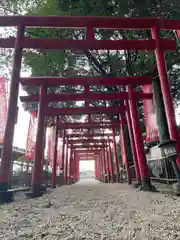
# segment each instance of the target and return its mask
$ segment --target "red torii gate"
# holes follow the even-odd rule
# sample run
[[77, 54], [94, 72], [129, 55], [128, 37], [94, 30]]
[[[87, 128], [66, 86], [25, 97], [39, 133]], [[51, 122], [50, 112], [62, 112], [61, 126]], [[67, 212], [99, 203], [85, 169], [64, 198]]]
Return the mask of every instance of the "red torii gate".
[[[176, 126], [172, 101], [171, 92], [169, 85], [164, 56], [164, 50], [175, 50], [176, 46], [175, 41], [170, 40], [160, 39], [160, 29], [180, 29], [180, 20], [173, 19], [137, 18], [133, 19], [129, 18], [103, 17], [60, 17], [50, 16], [46, 17], [28, 16], [0, 16], [0, 26], [6, 27], [9, 26], [18, 26], [17, 38], [0, 38], [0, 47], [9, 48], [15, 48], [12, 74], [8, 113], [4, 139], [0, 172], [0, 198], [2, 201], [11, 198], [12, 194], [8, 191], [8, 178], [10, 170], [13, 136], [15, 122], [17, 115], [17, 105], [20, 74], [22, 55], [22, 48], [47, 49], [77, 49], [81, 50], [94, 49], [121, 50], [119, 49], [138, 50], [154, 50], [155, 52], [160, 81], [168, 124], [170, 135], [172, 140], [180, 140]], [[130, 84], [128, 91], [130, 96], [126, 103], [126, 110], [129, 108], [131, 116], [132, 124], [129, 128], [131, 132], [131, 144], [134, 145], [134, 162], [137, 156], [136, 168], [140, 170], [140, 175], [143, 187], [150, 188], [145, 158], [141, 142], [141, 136], [138, 124], [136, 106], [134, 95], [132, 87], [134, 84], [133, 80], [128, 82], [129, 77], [126, 77], [124, 84]], [[24, 33], [25, 27], [46, 27], [87, 28], [87, 40], [67, 40], [45, 39], [33, 39], [24, 37]], [[122, 29], [151, 29], [152, 35], [152, 39], [142, 40], [120, 40], [116, 41], [108, 40], [94, 40], [93, 28]], [[45, 123], [41, 120], [47, 115], [56, 116], [63, 113], [61, 109], [49, 109], [45, 111], [46, 103], [46, 86], [40, 84], [41, 86], [39, 99], [40, 103], [38, 118], [38, 125], [40, 128], [37, 135], [37, 142], [35, 154], [35, 159], [42, 159], [43, 139]], [[41, 191], [41, 178], [33, 185], [34, 196], [39, 195]], [[34, 176], [38, 175], [37, 168], [38, 160], [34, 162]], [[85, 108], [87, 114], [97, 112], [93, 108], [92, 112]], [[82, 110], [73, 110], [74, 113], [82, 114]], [[127, 118], [131, 117], [127, 110]], [[109, 83], [114, 80], [109, 78]], [[65, 110], [70, 113], [69, 109], [62, 109]], [[55, 79], [56, 84], [60, 81]], [[127, 119], [129, 127], [130, 120]], [[111, 109], [111, 114], [115, 111]], [[178, 143], [178, 153], [180, 146]], [[100, 110], [104, 112], [105, 108]], [[116, 108], [115, 112], [119, 111]], [[41, 171], [38, 173], [41, 175]]]
[[[101, 125], [104, 123], [100, 122], [82, 123], [73, 123], [61, 124], [59, 125], [61, 130], [71, 128], [69, 129], [80, 128], [87, 128], [91, 127], [95, 128], [98, 127], [102, 128], [105, 126], [105, 128], [114, 128], [120, 125], [119, 124], [123, 121], [104, 121], [105, 125]], [[84, 147], [85, 146], [76, 146], [75, 144], [80, 142], [87, 143], [96, 143], [94, 146], [90, 145], [86, 145], [85, 147], [89, 147], [92, 149], [92, 147], [100, 147], [102, 146], [97, 144], [100, 142], [104, 143], [108, 141], [110, 142], [112, 141], [109, 137], [109, 133], [108, 135], [108, 139], [102, 139], [102, 135], [100, 139], [93, 139], [92, 136], [97, 136], [91, 134], [89, 138], [88, 136], [88, 139], [86, 134], [86, 139], [70, 139], [66, 141], [67, 148], [70, 143], [71, 145], [70, 152], [69, 156], [70, 154], [71, 161], [73, 161], [72, 158], [71, 151], [75, 149]], [[63, 169], [65, 165], [65, 176], [64, 183], [68, 183], [68, 176], [69, 178], [70, 177], [70, 173], [71, 171], [69, 170], [69, 176], [68, 175], [67, 170], [68, 172], [68, 165], [72, 166], [72, 162], [70, 165], [70, 161], [68, 164], [68, 152], [66, 149], [66, 156], [64, 160], [64, 146], [65, 140], [63, 135], [63, 150], [61, 168]], [[57, 150], [55, 146], [54, 157], [52, 175], [52, 186], [55, 187], [56, 185], [56, 177], [57, 157]], [[117, 154], [116, 152], [115, 157], [116, 173], [117, 179], [117, 183], [119, 180], [118, 161]], [[114, 140], [114, 147], [116, 151], [116, 147], [115, 138]], [[57, 143], [57, 137], [56, 139], [56, 145]], [[72, 168], [70, 166], [69, 169], [70, 169]], [[103, 147], [105, 146], [104, 144]]]
[[[75, 152], [79, 154], [77, 156], [79, 161], [81, 160], [81, 156], [83, 156], [88, 160], [88, 159], [95, 160], [95, 176], [98, 180], [106, 182], [106, 176], [108, 176], [107, 181], [108, 182], [114, 181], [114, 177], [113, 172], [114, 174], [113, 167], [112, 155], [108, 154], [103, 156], [103, 153], [104, 147], [108, 147], [108, 145], [102, 145], [101, 147], [96, 145], [92, 146], [90, 145], [87, 145], [82, 147], [82, 148], [86, 148], [86, 154], [83, 150], [81, 153], [77, 150], [78, 148], [75, 149]], [[93, 147], [94, 149], [98, 149], [99, 152], [92, 152], [92, 153], [88, 158], [87, 150], [89, 147]], [[108, 151], [106, 148], [106, 152]], [[106, 157], [107, 155], [107, 159]], [[81, 154], [82, 152], [82, 155]]]
[[[118, 107], [111, 107], [91, 108], [85, 105], [85, 107], [83, 108], [70, 108], [66, 109], [60, 108], [56, 109], [52, 108], [47, 109], [47, 115], [49, 115], [53, 116], [68, 114], [66, 115], [87, 114], [98, 113], [102, 112], [111, 113], [121, 113], [122, 114], [125, 109], [126, 108], [122, 105], [121, 105]], [[84, 127], [83, 124], [79, 124], [78, 126], [73, 124], [69, 124], [71, 128], [76, 128], [89, 127], [91, 126], [91, 123], [85, 123]], [[115, 153], [116, 159], [116, 172], [117, 180], [118, 182], [119, 175], [118, 166], [117, 153]], [[56, 172], [56, 159], [55, 162], [53, 166], [53, 178], [54, 180], [54, 175]], [[127, 156], [126, 157], [126, 166], [127, 172], [129, 172], [129, 168], [127, 160]], [[109, 127], [115, 127], [115, 125], [113, 126], [111, 123], [111, 126], [109, 125], [103, 125], [106, 127], [104, 128]], [[131, 183], [130, 176], [130, 174], [128, 174], [128, 182]], [[61, 126], [67, 128], [68, 128], [68, 123], [66, 126], [65, 124]], [[148, 98], [152, 97], [151, 93], [150, 95], [147, 96]], [[127, 151], [124, 151], [124, 154], [128, 155], [127, 154]], [[120, 122], [122, 124], [123, 122], [123, 118]], [[38, 166], [41, 167], [40, 162], [39, 162]], [[95, 122], [93, 127], [97, 125], [98, 126]], [[41, 125], [42, 128], [42, 124], [40, 124], [39, 128], [38, 128], [39, 130]], [[31, 79], [28, 79], [29, 83], [30, 83]], [[53, 179], [54, 184], [52, 185], [55, 186], [55, 183]], [[41, 85], [42, 88], [45, 85]], [[121, 99], [123, 99], [123, 96], [121, 96]], [[115, 151], [117, 151], [116, 149], [116, 145], [115, 147]], [[67, 178], [64, 179], [66, 179], [65, 181], [67, 182]], [[37, 178], [41, 177], [39, 176], [39, 174]], [[72, 85], [76, 85], [76, 82], [75, 84]], [[92, 93], [91, 93], [92, 95], [94, 94]]]

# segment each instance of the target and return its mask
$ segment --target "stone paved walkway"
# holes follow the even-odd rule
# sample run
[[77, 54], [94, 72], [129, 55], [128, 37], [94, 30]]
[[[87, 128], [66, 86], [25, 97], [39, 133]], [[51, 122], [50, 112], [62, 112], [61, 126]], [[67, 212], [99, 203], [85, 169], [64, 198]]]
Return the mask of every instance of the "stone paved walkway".
[[125, 184], [107, 184], [99, 183], [94, 180], [84, 180], [74, 185], [60, 187], [38, 199], [22, 200], [6, 205], [0, 205], [0, 239], [5, 240], [21, 240], [25, 239], [38, 240], [42, 239], [45, 240], [79, 240], [85, 239], [89, 240], [93, 239], [102, 240], [124, 239], [129, 240], [133, 239], [140, 240], [159, 240], [180, 239], [180, 199], [176, 197], [166, 196], [160, 193], [155, 193], [141, 192]]

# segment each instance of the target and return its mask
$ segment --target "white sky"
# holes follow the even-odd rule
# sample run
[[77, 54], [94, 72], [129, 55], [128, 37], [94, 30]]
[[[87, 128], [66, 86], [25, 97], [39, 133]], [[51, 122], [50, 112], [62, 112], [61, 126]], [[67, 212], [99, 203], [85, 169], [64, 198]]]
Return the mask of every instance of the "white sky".
[[94, 170], [94, 161], [93, 160], [89, 161], [91, 160], [86, 161], [82, 160], [81, 162], [80, 160], [80, 170]]
[[[19, 112], [18, 113], [18, 119], [17, 123], [15, 127], [14, 140], [13, 145], [20, 148], [24, 148], [24, 150], [26, 146], [26, 142], [28, 130], [29, 125], [30, 115], [28, 112], [24, 111], [24, 109], [21, 102], [20, 103], [20, 98], [18, 101]], [[28, 94], [22, 90], [21, 86], [20, 85], [19, 96], [23, 96]], [[23, 77], [26, 76], [28, 75], [24, 73], [21, 74]]]

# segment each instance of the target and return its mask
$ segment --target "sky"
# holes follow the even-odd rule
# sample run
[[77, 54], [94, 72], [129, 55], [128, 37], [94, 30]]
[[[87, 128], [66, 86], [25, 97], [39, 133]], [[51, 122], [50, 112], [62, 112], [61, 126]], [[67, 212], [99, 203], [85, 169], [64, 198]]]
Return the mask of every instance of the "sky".
[[[16, 125], [15, 128], [14, 140], [13, 145], [17, 147], [25, 149], [26, 145], [26, 142], [28, 131], [30, 116], [30, 114], [28, 112], [24, 111], [24, 109], [21, 102], [20, 103], [20, 98], [18, 101], [19, 112], [18, 113], [18, 120]], [[21, 85], [19, 91], [19, 96], [23, 96], [27, 95], [25, 91], [22, 90]], [[21, 75], [22, 77], [26, 77], [30, 74], [24, 73], [22, 73]]]
[[94, 170], [94, 161], [93, 160], [89, 161], [91, 160], [87, 161], [80, 161], [80, 170], [86, 170], [84, 171], [90, 170]]

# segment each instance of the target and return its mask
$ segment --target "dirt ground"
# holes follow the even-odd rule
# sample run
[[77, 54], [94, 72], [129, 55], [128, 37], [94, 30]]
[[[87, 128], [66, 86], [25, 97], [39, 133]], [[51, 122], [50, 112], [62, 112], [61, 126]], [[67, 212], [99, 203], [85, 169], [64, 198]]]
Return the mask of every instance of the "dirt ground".
[[124, 239], [129, 240], [133, 239], [140, 240], [171, 240], [180, 239], [180, 198], [170, 196], [160, 193], [156, 193], [142, 192], [125, 184], [106, 184], [97, 182], [94, 180], [83, 180], [74, 185], [60, 187], [46, 194], [42, 197], [37, 199], [26, 199], [20, 200], [21, 196], [13, 203], [0, 206], [0, 239], [5, 240], [21, 240], [25, 239], [38, 240], [42, 239], [45, 240], [76, 240], [88, 239], [107, 240]]

